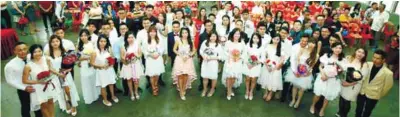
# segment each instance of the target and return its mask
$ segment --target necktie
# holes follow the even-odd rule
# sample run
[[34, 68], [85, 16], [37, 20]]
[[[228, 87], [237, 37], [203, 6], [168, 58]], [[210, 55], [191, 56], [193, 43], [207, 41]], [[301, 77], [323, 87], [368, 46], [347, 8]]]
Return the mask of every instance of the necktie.
[[27, 60], [25, 59], [23, 59], [24, 64], [27, 64]]

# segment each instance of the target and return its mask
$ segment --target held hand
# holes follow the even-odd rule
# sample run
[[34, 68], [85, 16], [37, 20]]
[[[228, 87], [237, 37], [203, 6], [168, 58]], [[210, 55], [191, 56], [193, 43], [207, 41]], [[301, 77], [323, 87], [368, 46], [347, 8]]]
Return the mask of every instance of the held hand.
[[25, 89], [25, 91], [31, 93], [35, 92], [35, 89], [31, 86], [27, 86]]
[[252, 69], [253, 67], [254, 66], [250, 64], [246, 65], [248, 66], [248, 69]]
[[352, 83], [348, 83], [347, 81], [342, 81], [342, 86], [348, 87], [346, 86], [351, 86]]
[[324, 81], [328, 80], [327, 76], [324, 74], [321, 75], [321, 80]]
[[301, 75], [299, 73], [295, 72], [294, 74], [298, 79]]
[[59, 77], [64, 79], [66, 76], [67, 75], [60, 73], [62, 74], [58, 75]]

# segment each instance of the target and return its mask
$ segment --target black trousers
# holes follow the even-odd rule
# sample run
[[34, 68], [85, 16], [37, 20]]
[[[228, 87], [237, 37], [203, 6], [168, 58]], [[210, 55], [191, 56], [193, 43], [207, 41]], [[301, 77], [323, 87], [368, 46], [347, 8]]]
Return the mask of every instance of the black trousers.
[[44, 25], [46, 29], [50, 28], [48, 27], [48, 23], [50, 23], [51, 26], [52, 19], [54, 15], [52, 12], [47, 12], [49, 13], [41, 13]]
[[[21, 105], [21, 113], [22, 117], [31, 117], [30, 114], [30, 93], [22, 90], [17, 90], [18, 95]], [[35, 113], [35, 117], [42, 117], [42, 115], [41, 110], [38, 110], [33, 113]]]
[[379, 100], [371, 99], [370, 99], [364, 95], [359, 94], [357, 98], [357, 104], [356, 113], [356, 117], [369, 117], [371, 115], [372, 111], [376, 105], [378, 101]]
[[4, 19], [6, 24], [4, 25], [5, 26], [1, 25], [1, 28], [6, 28], [4, 29], [8, 28], [12, 28], [11, 16], [10, 15], [8, 11], [9, 10], [1, 10], [1, 17], [3, 21]]
[[350, 112], [351, 105], [351, 101], [349, 101], [345, 99], [341, 96], [340, 95], [339, 104], [339, 110], [338, 115], [339, 113], [340, 117], [347, 117], [349, 110]]
[[[281, 97], [280, 101], [283, 102], [288, 101], [286, 100], [291, 100], [291, 83], [287, 82], [284, 82], [283, 85], [283, 90], [281, 92]], [[282, 67], [282, 76], [286, 76], [285, 75], [287, 71], [288, 68], [289, 70], [290, 66], [290, 61], [288, 61], [291, 59], [288, 59], [288, 60]]]

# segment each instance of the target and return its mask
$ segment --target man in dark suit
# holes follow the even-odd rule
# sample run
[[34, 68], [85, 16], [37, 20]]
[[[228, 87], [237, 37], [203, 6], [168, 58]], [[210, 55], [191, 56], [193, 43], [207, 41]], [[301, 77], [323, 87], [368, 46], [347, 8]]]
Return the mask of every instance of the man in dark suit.
[[179, 36], [180, 30], [180, 22], [176, 21], [173, 21], [172, 25], [172, 29], [173, 31], [169, 33], [168, 34], [167, 40], [168, 42], [168, 55], [171, 59], [171, 66], [173, 67], [176, 55], [173, 50], [175, 42], [175, 37], [178, 36]]
[[269, 12], [268, 11], [265, 15], [265, 18], [266, 20], [262, 22], [266, 27], [266, 33], [270, 35], [271, 37], [275, 37], [276, 36], [275, 25], [276, 24], [272, 23], [272, 17], [273, 17], [271, 13]]
[[[214, 31], [214, 23], [211, 22], [211, 20], [207, 20], [209, 19], [205, 20], [204, 25], [205, 26], [205, 30], [200, 36], [199, 41], [199, 45], [200, 45], [198, 49], [197, 48], [197, 53], [199, 60], [200, 64], [198, 65], [201, 65], [203, 60], [202, 56], [200, 54], [200, 47], [203, 43], [205, 41], [209, 38], [210, 34]], [[200, 76], [200, 78], [199, 83], [200, 81], [199, 89], [200, 91], [203, 90], [203, 77]], [[211, 82], [209, 85], [210, 87]]]
[[[152, 26], [159, 22], [157, 18], [154, 16], [153, 15], [154, 6], [152, 5], [147, 5], [146, 7], [144, 16], [140, 17], [140, 19], [138, 23], [141, 24], [142, 24], [143, 18], [146, 17], [149, 19]], [[143, 28], [140, 24], [141, 27], [137, 27], [140, 29], [144, 29]]]
[[[121, 24], [126, 24], [129, 30], [133, 30], [134, 29], [133, 20], [131, 19], [129, 19], [126, 17], [127, 13], [125, 10], [126, 9], [120, 8], [118, 11], [118, 15], [119, 17], [114, 20], [115, 28], [118, 29], [119, 29], [119, 28]], [[118, 34], [119, 36], [120, 34], [119, 30], [117, 30]]]

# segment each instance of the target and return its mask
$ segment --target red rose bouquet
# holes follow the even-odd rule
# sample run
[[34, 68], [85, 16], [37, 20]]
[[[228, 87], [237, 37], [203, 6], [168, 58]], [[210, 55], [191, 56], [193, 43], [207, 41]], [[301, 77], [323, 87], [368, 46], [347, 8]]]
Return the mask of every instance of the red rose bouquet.
[[250, 64], [255, 65], [257, 64], [258, 58], [256, 55], [251, 55], [248, 61], [249, 61]]
[[297, 68], [297, 73], [301, 75], [306, 75], [308, 71], [308, 69], [307, 65], [303, 64], [299, 64]]
[[110, 56], [110, 57], [105, 58], [107, 59], [107, 62], [110, 67], [111, 66], [115, 64], [115, 59], [114, 58]]
[[38, 80], [42, 82], [46, 82], [45, 87], [44, 86], [43, 91], [46, 91], [47, 88], [50, 83], [53, 87], [53, 91], [55, 89], [55, 85], [51, 82], [51, 78], [53, 77], [50, 77], [51, 75], [50, 71], [44, 71], [40, 72], [37, 76], [37, 80]]
[[276, 67], [276, 62], [269, 59], [266, 60], [266, 65], [268, 68], [272, 68]]
[[133, 53], [129, 53], [125, 56], [125, 60], [129, 62], [127, 63], [130, 63], [136, 60], [136, 55]]

